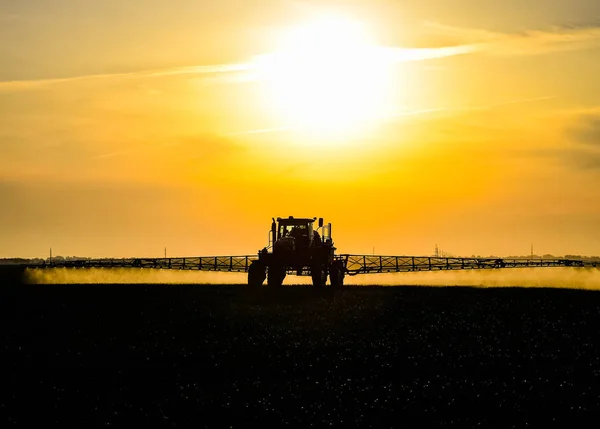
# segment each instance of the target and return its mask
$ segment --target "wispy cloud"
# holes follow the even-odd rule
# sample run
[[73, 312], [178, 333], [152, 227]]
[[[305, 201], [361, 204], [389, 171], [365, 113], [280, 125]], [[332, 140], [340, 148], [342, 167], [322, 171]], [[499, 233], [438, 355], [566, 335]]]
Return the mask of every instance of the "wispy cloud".
[[22, 16], [18, 14], [14, 13], [4, 13], [0, 12], [0, 21], [16, 21], [22, 18]]
[[[495, 55], [513, 56], [518, 55], [534, 55], [555, 52], [600, 47], [600, 26], [572, 26], [556, 27], [546, 31], [534, 30], [517, 33], [492, 32], [487, 30], [449, 26], [437, 23], [428, 22], [424, 24], [428, 33], [440, 35], [447, 38], [450, 46], [427, 48], [383, 47], [380, 52], [387, 61], [399, 63], [430, 60], [468, 54], [477, 52]], [[17, 91], [40, 88], [50, 85], [88, 80], [140, 78], [147, 78], [186, 75], [213, 75], [251, 72], [257, 65], [251, 62], [192, 66], [122, 73], [99, 74], [31, 80], [0, 81], [0, 92]]]
[[571, 131], [571, 135], [577, 142], [592, 148], [600, 149], [600, 115], [590, 115], [583, 115], [577, 122], [576, 126], [573, 127]]
[[428, 22], [425, 26], [428, 33], [446, 37], [454, 42], [458, 47], [462, 46], [466, 47], [472, 52], [478, 51], [494, 55], [516, 56], [521, 55], [536, 55], [554, 52], [586, 49], [600, 47], [600, 26], [558, 26], [545, 30], [532, 30], [510, 33], [496, 32], [480, 29], [457, 27]]
[[249, 70], [252, 66], [241, 63], [237, 64], [232, 64], [209, 65], [197, 66], [191, 66], [174, 68], [122, 73], [96, 74], [59, 78], [28, 80], [0, 81], [0, 92], [34, 89], [56, 84], [93, 80], [112, 79], [117, 79], [153, 77], [161, 77], [183, 75], [211, 75], [229, 73], [243, 72]]
[[[241, 73], [250, 72], [256, 68], [257, 64], [252, 62], [236, 63], [211, 65], [189, 66], [173, 68], [121, 73], [95, 74], [58, 78], [27, 80], [0, 81], [0, 92], [20, 91], [41, 88], [51, 85], [92, 80], [142, 78], [151, 78], [186, 75], [213, 75]], [[382, 47], [379, 52], [388, 62], [401, 62], [420, 61], [459, 55], [471, 52], [475, 49], [469, 46], [458, 46], [454, 47], [428, 48], [414, 48]], [[251, 79], [255, 79], [251, 74], [247, 73]]]
[[433, 48], [400, 48], [392, 47], [384, 48], [384, 55], [393, 62], [407, 62], [428, 60], [454, 56], [471, 53], [477, 49], [476, 46], [464, 45], [459, 46], [453, 46]]
[[289, 128], [287, 127], [271, 127], [269, 128], [255, 129], [244, 131], [231, 133], [228, 135], [233, 136], [246, 135], [259, 134], [272, 133], [276, 132], [280, 132], [289, 130]]
[[540, 101], [549, 100], [557, 98], [557, 96], [543, 96], [541, 97], [527, 98], [495, 103], [484, 105], [475, 106], [470, 109], [477, 110], [485, 110], [508, 105], [526, 103]]
[[450, 114], [454, 114], [458, 113], [462, 114], [470, 112], [488, 110], [509, 105], [534, 102], [554, 99], [558, 96], [542, 96], [540, 97], [524, 98], [488, 104], [469, 106], [459, 105], [413, 110], [402, 111], [390, 115], [391, 120], [392, 119], [399, 117], [419, 115], [441, 112], [446, 112]]
[[595, 175], [600, 174], [600, 108], [595, 108], [566, 110], [553, 115], [551, 122], [559, 124], [562, 130], [559, 136], [559, 147], [550, 147], [526, 149], [522, 152], [538, 159], [543, 158], [557, 165], [569, 168], [578, 173], [591, 173]]
[[406, 110], [391, 114], [390, 117], [391, 119], [401, 117], [420, 115], [438, 112], [447, 110], [448, 108], [444, 107], [440, 107], [438, 108], [433, 108], [413, 110]]
[[129, 153], [131, 151], [120, 150], [122, 151], [117, 151], [104, 153], [97, 155], [91, 157], [90, 159], [97, 160], [107, 159], [119, 156], [125, 154]]
[[[482, 105], [468, 106], [449, 106], [410, 110], [402, 110], [392, 113], [387, 116], [387, 120], [393, 121], [405, 117], [433, 114], [443, 112], [452, 114], [461, 113], [461, 114], [476, 111], [488, 110], [509, 105], [549, 100], [558, 98], [556, 96], [543, 96], [537, 97], [518, 99], [495, 103]], [[290, 130], [290, 127], [273, 127], [269, 128], [254, 129], [245, 131], [230, 133], [229, 136], [235, 136], [270, 133], [281, 132]]]

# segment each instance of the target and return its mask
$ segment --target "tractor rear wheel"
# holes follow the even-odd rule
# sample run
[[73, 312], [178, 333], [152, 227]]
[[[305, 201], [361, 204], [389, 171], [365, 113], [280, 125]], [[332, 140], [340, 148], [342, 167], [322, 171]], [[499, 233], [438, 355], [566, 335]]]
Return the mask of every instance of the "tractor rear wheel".
[[266, 277], [266, 273], [265, 266], [261, 263], [255, 261], [251, 263], [248, 269], [248, 285], [252, 287], [258, 287], [262, 285]]
[[334, 261], [331, 266], [330, 271], [330, 282], [332, 287], [339, 287], [343, 286], [344, 276], [345, 275], [342, 261]]
[[267, 281], [268, 286], [272, 286], [277, 287], [282, 286], [284, 280], [286, 276], [286, 271], [284, 267], [278, 266], [270, 266], [268, 270]]

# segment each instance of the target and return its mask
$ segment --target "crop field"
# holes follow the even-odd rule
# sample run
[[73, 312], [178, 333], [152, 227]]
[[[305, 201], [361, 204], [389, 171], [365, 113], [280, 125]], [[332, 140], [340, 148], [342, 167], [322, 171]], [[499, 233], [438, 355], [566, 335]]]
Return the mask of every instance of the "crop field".
[[552, 289], [441, 287], [346, 287], [341, 290], [318, 289], [306, 286], [252, 289], [239, 285], [13, 285], [3, 282], [1, 295], [3, 371], [0, 410], [3, 427], [26, 426], [30, 423], [63, 427], [250, 427], [314, 426], [373, 427], [533, 427], [556, 423], [572, 427], [592, 426], [600, 401], [600, 292]]

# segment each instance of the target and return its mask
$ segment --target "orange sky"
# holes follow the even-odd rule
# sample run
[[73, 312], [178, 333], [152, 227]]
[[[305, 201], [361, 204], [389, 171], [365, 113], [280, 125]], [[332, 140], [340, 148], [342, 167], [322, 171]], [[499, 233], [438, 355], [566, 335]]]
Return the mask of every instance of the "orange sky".
[[457, 256], [528, 254], [533, 241], [536, 253], [600, 255], [600, 79], [600, 29], [592, 18], [600, 18], [600, 7], [595, 0], [559, 1], [432, 1], [426, 9], [423, 2], [361, 1], [300, 2], [275, 0], [206, 2], [144, 2], [22, 1], [0, 6], [0, 245], [0, 257], [45, 257], [51, 245], [55, 254], [99, 257], [161, 256], [166, 245], [169, 255], [251, 254], [266, 245], [271, 216], [318, 216], [333, 224], [333, 237], [340, 253], [409, 254], [432, 254], [435, 245]]

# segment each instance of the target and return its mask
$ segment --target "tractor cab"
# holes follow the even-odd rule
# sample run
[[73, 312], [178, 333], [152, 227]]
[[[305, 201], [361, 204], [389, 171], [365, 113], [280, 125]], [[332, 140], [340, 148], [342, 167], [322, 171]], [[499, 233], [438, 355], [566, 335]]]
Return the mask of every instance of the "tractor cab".
[[296, 249], [301, 248], [311, 247], [313, 243], [313, 223], [316, 219], [298, 218], [288, 217], [290, 218], [278, 218], [277, 240], [284, 238], [292, 238]]
[[270, 242], [273, 244], [278, 243], [287, 248], [292, 248], [296, 250], [308, 248], [321, 245], [322, 241], [321, 237], [317, 230], [323, 226], [323, 219], [319, 217], [318, 228], [315, 228], [314, 223], [318, 218], [295, 218], [291, 216], [290, 217], [273, 219], [270, 235]]

